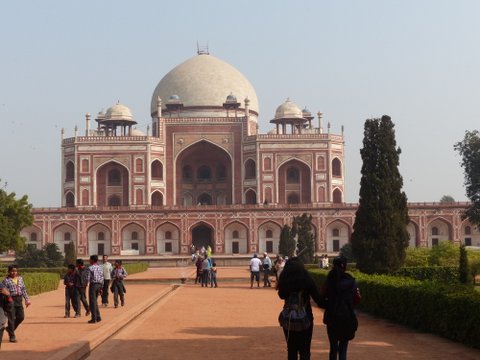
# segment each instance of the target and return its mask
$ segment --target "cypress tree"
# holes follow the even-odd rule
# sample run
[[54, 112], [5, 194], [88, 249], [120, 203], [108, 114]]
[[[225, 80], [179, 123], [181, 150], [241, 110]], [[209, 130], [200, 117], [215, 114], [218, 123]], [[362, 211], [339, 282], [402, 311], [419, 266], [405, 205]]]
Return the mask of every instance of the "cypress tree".
[[361, 172], [360, 197], [351, 239], [353, 253], [357, 261], [357, 266], [362, 272], [371, 273], [385, 273], [397, 270], [404, 264], [409, 237], [407, 227], [409, 221], [406, 194], [402, 191], [403, 181], [398, 169], [401, 150], [396, 146], [394, 125], [390, 117], [385, 115], [380, 119], [369, 119], [365, 121], [363, 147], [360, 151], [363, 163]]
[[467, 252], [464, 244], [460, 246], [459, 268], [459, 281], [464, 284], [471, 285], [472, 283], [472, 277], [471, 272], [469, 266]]
[[290, 227], [286, 224], [285, 224], [282, 229], [280, 236], [279, 245], [279, 253], [285, 256], [293, 256], [295, 249], [296, 244], [295, 243], [294, 236], [292, 236], [292, 232]]

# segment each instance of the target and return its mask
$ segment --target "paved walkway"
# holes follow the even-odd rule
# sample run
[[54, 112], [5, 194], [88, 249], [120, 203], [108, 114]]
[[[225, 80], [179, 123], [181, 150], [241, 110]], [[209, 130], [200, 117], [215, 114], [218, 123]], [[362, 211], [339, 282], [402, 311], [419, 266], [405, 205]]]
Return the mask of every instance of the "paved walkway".
[[[89, 359], [117, 358], [122, 359], [185, 359], [201, 357], [207, 352], [210, 359], [247, 359], [251, 357], [261, 357], [265, 359], [286, 358], [285, 342], [276, 318], [282, 305], [273, 288], [249, 288], [247, 268], [219, 268], [219, 288], [202, 288], [188, 280], [186, 285], [168, 285], [165, 279], [179, 283], [178, 278], [185, 276], [184, 270], [172, 268], [168, 269], [151, 269], [144, 273], [132, 275], [127, 286], [127, 301], [125, 307], [116, 309], [110, 307], [101, 309], [103, 321], [98, 324], [87, 324], [87, 317], [63, 319], [63, 286], [58, 290], [33, 297], [31, 307], [26, 310], [26, 319], [17, 332], [18, 343], [3, 343], [0, 358], [17, 359], [79, 359], [90, 354]], [[360, 327], [356, 337], [349, 345], [349, 358], [363, 360], [390, 359], [480, 359], [480, 351], [434, 336], [413, 331], [360, 313], [359, 317]], [[325, 328], [321, 322], [323, 312], [319, 309], [314, 309], [315, 325], [312, 347], [312, 359], [328, 359], [328, 344]], [[194, 277], [193, 267], [186, 270], [188, 279]]]

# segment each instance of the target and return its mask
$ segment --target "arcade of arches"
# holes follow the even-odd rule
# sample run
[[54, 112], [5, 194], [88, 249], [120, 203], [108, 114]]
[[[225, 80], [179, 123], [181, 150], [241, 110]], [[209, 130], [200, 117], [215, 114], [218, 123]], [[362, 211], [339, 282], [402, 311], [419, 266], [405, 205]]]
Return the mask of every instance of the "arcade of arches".
[[[135, 222], [127, 222], [116, 232], [112, 231], [114, 227], [113, 218], [108, 219], [105, 215], [103, 220], [91, 223], [86, 229], [86, 238], [82, 237], [77, 227], [77, 221], [61, 222], [52, 227], [51, 233], [33, 225], [22, 230], [21, 235], [27, 239], [27, 243], [40, 248], [48, 242], [55, 242], [63, 252], [66, 244], [72, 241], [76, 243], [80, 255], [99, 254], [119, 254], [131, 252], [141, 255], [176, 254], [188, 253], [192, 243], [197, 247], [211, 246], [213, 252], [220, 254], [249, 254], [253, 252], [278, 252], [278, 245], [282, 226], [282, 221], [274, 221], [275, 215], [268, 219], [264, 211], [258, 210], [256, 217], [263, 219], [252, 233], [247, 220], [232, 220], [216, 229], [213, 221], [195, 223], [188, 226], [188, 229], [182, 230], [180, 218], [149, 225], [146, 219], [139, 219]], [[423, 229], [419, 226], [419, 219], [413, 216], [407, 228], [411, 247], [431, 247], [453, 238], [456, 242], [470, 246], [480, 246], [480, 231], [465, 220], [455, 227], [453, 222], [443, 217], [430, 218]], [[344, 219], [331, 217], [322, 228], [315, 224], [319, 231], [315, 230], [316, 252], [334, 253], [350, 241], [352, 231], [351, 216]], [[154, 230], [149, 230], [149, 226], [154, 226]], [[147, 234], [153, 234], [151, 240]]]

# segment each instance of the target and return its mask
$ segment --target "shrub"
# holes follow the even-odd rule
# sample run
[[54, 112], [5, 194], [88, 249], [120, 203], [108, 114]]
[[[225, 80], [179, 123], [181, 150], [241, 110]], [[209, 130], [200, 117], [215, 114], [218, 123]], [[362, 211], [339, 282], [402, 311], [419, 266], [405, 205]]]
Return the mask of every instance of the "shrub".
[[60, 276], [58, 273], [24, 273], [22, 276], [24, 280], [28, 295], [34, 295], [39, 294], [44, 292], [56, 290], [59, 286]]
[[406, 259], [404, 265], [406, 267], [428, 266], [429, 264], [429, 257], [430, 249], [422, 247], [418, 247], [420, 248], [408, 248], [406, 251]]
[[351, 243], [348, 243], [341, 247], [339, 252], [342, 256], [346, 257], [349, 263], [356, 262], [356, 260], [353, 254], [352, 247]]
[[418, 280], [423, 280], [436, 281], [446, 283], [455, 283], [459, 281], [459, 271], [458, 267], [454, 266], [419, 266], [415, 267], [404, 267], [391, 275], [396, 276], [407, 277]]
[[148, 269], [149, 265], [147, 262], [140, 262], [138, 263], [131, 263], [123, 264], [123, 266], [129, 275], [133, 274], [146, 271]]
[[[460, 284], [456, 285], [414, 280], [410, 278], [381, 275], [367, 275], [355, 271], [354, 275], [361, 291], [362, 297], [360, 308], [377, 316], [397, 322], [420, 330], [438, 334], [452, 340], [458, 341], [474, 347], [480, 348], [480, 311], [480, 293]], [[326, 279], [327, 271], [310, 270], [317, 284], [321, 285]]]
[[429, 265], [446, 266], [458, 266], [458, 262], [459, 246], [455, 244], [451, 241], [442, 241], [437, 245], [432, 247], [429, 253]]
[[40, 273], [49, 273], [58, 274], [62, 279], [64, 275], [65, 275], [67, 271], [67, 267], [54, 267], [50, 268], [19, 268], [19, 272], [23, 275], [23, 274]]

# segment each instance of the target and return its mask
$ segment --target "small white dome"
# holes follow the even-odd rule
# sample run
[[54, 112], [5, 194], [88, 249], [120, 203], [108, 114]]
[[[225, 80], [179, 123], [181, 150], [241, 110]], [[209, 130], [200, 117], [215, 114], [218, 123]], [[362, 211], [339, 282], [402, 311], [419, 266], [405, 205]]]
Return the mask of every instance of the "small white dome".
[[130, 109], [127, 107], [119, 103], [117, 103], [106, 110], [104, 117], [105, 120], [133, 120], [133, 116]]
[[288, 99], [276, 109], [275, 115], [275, 119], [288, 118], [303, 118], [302, 110], [293, 102], [289, 99]]

